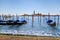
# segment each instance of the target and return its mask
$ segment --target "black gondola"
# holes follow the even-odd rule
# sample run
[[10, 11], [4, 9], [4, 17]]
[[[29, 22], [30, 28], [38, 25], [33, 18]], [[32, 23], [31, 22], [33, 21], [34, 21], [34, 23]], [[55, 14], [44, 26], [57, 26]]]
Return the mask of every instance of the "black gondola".
[[49, 20], [48, 19], [47, 24], [51, 26], [56, 26], [56, 22], [53, 22], [53, 20]]
[[21, 25], [27, 23], [27, 21], [25, 20], [21, 21], [17, 20], [13, 21], [14, 20], [10, 20], [4, 21], [6, 20], [1, 20], [0, 23], [0, 25]]

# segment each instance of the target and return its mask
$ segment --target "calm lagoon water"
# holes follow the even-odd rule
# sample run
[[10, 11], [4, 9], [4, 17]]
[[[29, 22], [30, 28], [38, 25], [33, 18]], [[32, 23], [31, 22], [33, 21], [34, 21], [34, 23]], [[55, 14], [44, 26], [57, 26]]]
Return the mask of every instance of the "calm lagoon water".
[[[51, 26], [47, 25], [46, 21], [48, 20], [48, 17], [46, 16], [45, 17], [41, 17], [41, 18], [39, 17], [39, 21], [38, 21], [38, 17], [37, 16], [36, 17], [34, 17], [34, 22], [32, 27], [32, 18], [31, 17], [28, 18], [28, 17], [25, 17], [25, 19], [27, 21], [27, 24], [24, 24], [20, 26], [19, 25], [14, 25], [13, 27], [12, 25], [0, 25], [0, 33], [10, 33], [10, 34], [25, 34], [25, 35], [38, 35], [38, 36], [54, 36], [54, 37], [60, 37], [60, 25], [59, 24], [60, 24], [60, 20], [59, 20], [59, 23], [58, 23], [58, 17], [56, 15], [55, 20], [54, 17], [51, 16], [50, 19], [54, 20], [54, 21], [56, 21], [57, 24], [57, 26], [54, 27], [51, 27]], [[59, 19], [60, 19], [60, 18]]]

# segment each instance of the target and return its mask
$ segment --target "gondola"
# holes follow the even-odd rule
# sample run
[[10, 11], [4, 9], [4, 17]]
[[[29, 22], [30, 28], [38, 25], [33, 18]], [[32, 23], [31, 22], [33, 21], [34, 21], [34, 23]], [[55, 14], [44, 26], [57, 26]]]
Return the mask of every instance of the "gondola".
[[0, 25], [20, 25], [28, 23], [27, 22], [26, 20], [18, 21], [20, 20], [15, 20], [15, 21], [13, 20], [9, 20], [5, 21], [6, 20], [0, 20]]
[[48, 20], [47, 23], [49, 26], [55, 27], [56, 26], [56, 22], [53, 22], [53, 20]]

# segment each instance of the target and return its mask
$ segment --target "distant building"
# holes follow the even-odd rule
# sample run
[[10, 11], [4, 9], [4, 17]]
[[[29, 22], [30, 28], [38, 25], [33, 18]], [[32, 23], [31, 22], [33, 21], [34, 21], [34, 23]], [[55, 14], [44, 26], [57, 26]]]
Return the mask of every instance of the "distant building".
[[42, 16], [42, 14], [40, 13], [36, 13], [38, 14], [33, 14], [31, 15], [38, 16]]
[[28, 16], [30, 14], [24, 14], [21, 16]]

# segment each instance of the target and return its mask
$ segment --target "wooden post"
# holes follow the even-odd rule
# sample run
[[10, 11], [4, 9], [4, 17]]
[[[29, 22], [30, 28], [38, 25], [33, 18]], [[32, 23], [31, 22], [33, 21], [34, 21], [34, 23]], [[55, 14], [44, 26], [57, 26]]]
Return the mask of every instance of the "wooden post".
[[13, 15], [12, 15], [13, 17], [13, 21], [15, 16]]
[[25, 13], [23, 17], [24, 17], [24, 21], [25, 19]]
[[2, 15], [1, 17], [0, 15], [0, 21], [1, 19]]
[[38, 24], [39, 22], [39, 12], [38, 14]]
[[0, 21], [1, 19], [1, 14], [0, 16]]
[[18, 20], [17, 15], [16, 13], [16, 20]]
[[3, 19], [3, 13], [2, 15], [2, 21]]
[[45, 18], [44, 20], [45, 16], [44, 14], [43, 17], [43, 23], [45, 22]]
[[40, 16], [40, 26], [41, 24], [41, 14]]
[[54, 22], [55, 20], [55, 15], [54, 17]]
[[28, 22], [29, 20], [29, 14], [28, 16]]
[[48, 20], [50, 20], [50, 13], [48, 13]]
[[58, 17], [58, 21], [57, 26], [59, 26], [59, 15], [57, 15]]
[[16, 13], [16, 17], [18, 21], [19, 17]]
[[33, 28], [34, 19], [34, 15], [32, 15], [32, 26]]
[[2, 20], [4, 20], [4, 15], [2, 13]]
[[33, 28], [34, 18], [35, 14], [35, 10], [34, 9], [32, 16], [32, 26]]
[[10, 13], [8, 18], [11, 19], [11, 16]]

